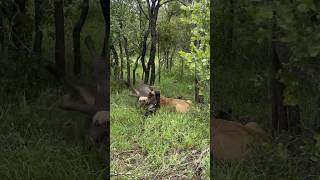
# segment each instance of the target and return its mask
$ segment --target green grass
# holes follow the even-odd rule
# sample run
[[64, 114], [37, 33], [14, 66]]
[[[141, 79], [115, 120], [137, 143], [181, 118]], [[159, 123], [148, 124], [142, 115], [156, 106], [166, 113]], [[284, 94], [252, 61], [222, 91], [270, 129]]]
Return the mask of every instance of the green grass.
[[[145, 178], [149, 179], [156, 178], [168, 179], [173, 178], [186, 178], [191, 179], [195, 177], [198, 168], [202, 167], [201, 175], [204, 179], [208, 179], [209, 173], [209, 151], [205, 151], [209, 149], [209, 107], [203, 109], [195, 108], [186, 114], [180, 113], [168, 112], [165, 108], [161, 108], [155, 115], [144, 118], [142, 110], [137, 107], [137, 99], [128, 95], [129, 91], [123, 89], [116, 86], [112, 86], [111, 103], [111, 156], [112, 160], [111, 165], [111, 170], [113, 178], [130, 179], [138, 179]], [[163, 95], [174, 97], [181, 95], [185, 99], [193, 100], [192, 88], [188, 88], [189, 82], [180, 80], [176, 80], [172, 77], [165, 77], [157, 87], [160, 88]]]
[[59, 102], [60, 93], [58, 89], [48, 89], [40, 93], [40, 96], [34, 100], [26, 101], [21, 100], [20, 103], [3, 105], [0, 111], [0, 168], [0, 179], [53, 179], [102, 179], [102, 159], [95, 150], [89, 151], [86, 139], [88, 132], [88, 122], [87, 117], [78, 113], [68, 112], [59, 109], [57, 106]]

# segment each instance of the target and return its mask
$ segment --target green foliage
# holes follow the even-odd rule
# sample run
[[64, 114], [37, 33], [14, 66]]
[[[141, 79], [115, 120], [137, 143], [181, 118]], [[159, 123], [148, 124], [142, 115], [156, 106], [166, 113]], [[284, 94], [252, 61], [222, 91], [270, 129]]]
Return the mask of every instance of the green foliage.
[[[305, 71], [304, 67], [313, 62], [315, 57], [319, 57], [320, 50], [319, 45], [320, 38], [319, 33], [320, 33], [318, 25], [319, 17], [319, 11], [316, 9], [320, 7], [315, 1], [307, 0], [298, 0], [294, 1], [256, 1], [255, 4], [247, 4], [246, 11], [253, 21], [254, 26], [258, 27], [258, 31], [255, 34], [257, 38], [255, 39], [260, 43], [270, 42], [274, 23], [276, 23], [275, 41], [283, 43], [290, 48], [291, 56], [288, 62], [281, 62], [285, 64], [285, 69], [286, 73], [279, 72], [279, 75], [286, 87], [286, 104], [297, 104], [298, 95], [298, 89], [301, 85], [298, 86], [294, 83], [299, 80], [297, 77], [293, 78], [297, 71]], [[316, 67], [308, 67], [311, 69]]]
[[209, 67], [210, 48], [209, 43], [209, 19], [210, 15], [209, 6], [209, 2], [205, 0], [200, 0], [202, 1], [197, 1], [190, 5], [186, 7], [182, 6], [182, 9], [186, 11], [188, 15], [180, 20], [186, 23], [192, 25], [191, 36], [190, 52], [179, 51], [179, 55], [187, 62], [188, 72], [195, 74], [199, 79], [199, 87], [201, 92], [203, 93], [206, 84], [210, 78]]
[[[143, 33], [139, 27], [139, 12], [137, 8], [137, 2], [133, 1], [112, 0], [111, 5], [111, 22], [110, 26], [111, 32], [111, 37], [112, 43], [116, 46], [118, 43], [118, 41], [123, 41], [123, 37], [129, 38], [128, 39], [128, 46], [129, 54], [130, 56], [140, 52], [140, 45], [139, 45], [137, 40], [140, 40], [141, 36]], [[144, 30], [144, 28], [141, 29]]]

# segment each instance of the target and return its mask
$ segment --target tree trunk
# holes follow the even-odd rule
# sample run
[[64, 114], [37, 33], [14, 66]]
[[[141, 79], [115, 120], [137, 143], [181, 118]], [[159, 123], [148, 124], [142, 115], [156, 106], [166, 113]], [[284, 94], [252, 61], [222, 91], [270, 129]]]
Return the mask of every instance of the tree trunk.
[[124, 46], [127, 62], [127, 81], [129, 88], [131, 85], [131, 77], [130, 73], [131, 75], [130, 71], [131, 73], [130, 66], [130, 59], [128, 49], [128, 41], [126, 37], [124, 37]]
[[195, 93], [195, 101], [196, 103], [200, 103], [200, 97], [199, 99], [200, 94], [198, 77], [197, 76], [195, 71], [195, 78], [194, 76], [195, 80], [194, 78]]
[[184, 60], [185, 59], [181, 58], [181, 72], [180, 76], [183, 77], [184, 75]]
[[[146, 0], [148, 5], [149, 11], [149, 26], [151, 37], [151, 42], [150, 55], [146, 71], [145, 72], [145, 78], [144, 82], [147, 83], [149, 82], [149, 75], [150, 77], [150, 83], [148, 84], [153, 85], [155, 82], [156, 77], [155, 72], [155, 60], [157, 44], [157, 32], [156, 28], [158, 15], [159, 9], [161, 6], [160, 2], [156, 1], [152, 1], [152, 5], [150, 7], [150, 2], [147, 0]], [[150, 69], [151, 71], [151, 76], [150, 73]]]
[[136, 72], [138, 65], [138, 61], [139, 63], [140, 56], [138, 56], [135, 62], [135, 65], [133, 71], [133, 85], [135, 85], [136, 81]]
[[166, 71], [169, 72], [169, 50], [167, 50], [165, 51], [166, 65]]
[[41, 29], [41, 23], [43, 14], [42, 7], [43, 9], [42, 5], [43, 1], [41, 0], [34, 0], [34, 16], [35, 30], [34, 35], [35, 33], [34, 40], [33, 49], [33, 53], [38, 54], [36, 55], [41, 55], [42, 53], [42, 43], [43, 33]]
[[146, 72], [145, 77], [145, 81], [147, 84], [149, 77], [149, 72], [151, 68], [150, 86], [151, 85], [153, 85], [155, 81], [155, 58], [156, 54], [157, 40], [156, 23], [156, 17], [150, 22], [152, 22], [151, 25], [150, 30], [151, 28], [151, 42], [150, 55], [149, 59], [147, 72]]
[[[110, 6], [110, 2], [107, 0], [100, 0], [100, 4], [102, 9], [103, 16], [105, 21], [105, 35], [103, 43], [103, 48], [101, 54], [102, 57], [106, 57], [109, 61], [107, 63], [108, 68], [110, 68], [110, 45], [109, 39], [110, 40]], [[108, 72], [110, 72], [110, 69], [108, 69]]]
[[111, 46], [111, 51], [112, 51], [115, 63], [114, 64], [114, 75], [116, 78], [117, 80], [119, 77], [119, 60], [117, 52], [113, 44]]
[[64, 77], [65, 75], [65, 47], [64, 28], [64, 13], [63, 0], [55, 0], [54, 4], [55, 24], [56, 39], [55, 42], [55, 65], [58, 73], [60, 77]]
[[[300, 111], [298, 105], [293, 106], [289, 105], [284, 105], [284, 93], [285, 85], [276, 78], [277, 74], [283, 68], [281, 63], [280, 58], [284, 60], [281, 61], [289, 61], [288, 49], [285, 53], [280, 51], [280, 44], [276, 40], [277, 37], [275, 33], [277, 29], [277, 23], [275, 18], [276, 16], [275, 12], [273, 12], [273, 28], [272, 37], [273, 39], [272, 44], [273, 56], [272, 65], [273, 75], [271, 83], [272, 91], [272, 123], [275, 130], [280, 131], [284, 130], [287, 131], [289, 130], [298, 133], [300, 132]], [[287, 49], [286, 45], [282, 45], [283, 49]]]
[[276, 15], [274, 11], [273, 14], [273, 18], [272, 45], [273, 54], [272, 65], [272, 70], [273, 76], [271, 81], [272, 95], [272, 122], [274, 129], [279, 130], [288, 130], [288, 127], [287, 116], [283, 102], [284, 94], [284, 84], [281, 83], [276, 77], [277, 74], [282, 67], [277, 54], [276, 49], [276, 41], [275, 43], [276, 37], [277, 24], [276, 21]]
[[161, 66], [160, 51], [160, 44], [158, 41], [158, 82], [160, 85], [161, 77]]
[[177, 48], [174, 48], [171, 54], [170, 59], [170, 73], [174, 65], [173, 60], [176, 49]]
[[83, 0], [82, 4], [80, 17], [76, 24], [75, 25], [73, 31], [73, 44], [74, 62], [74, 73], [75, 75], [79, 75], [81, 72], [81, 62], [80, 39], [80, 34], [83, 26], [87, 17], [89, 8], [89, 0]]
[[148, 28], [144, 34], [142, 45], [141, 58], [141, 63], [143, 70], [143, 72], [144, 74], [147, 70], [147, 68], [145, 64], [145, 59], [147, 48], [147, 40], [150, 32], [150, 28], [148, 26]]
[[123, 54], [123, 50], [121, 41], [121, 37], [119, 40], [119, 44], [120, 58], [120, 78], [123, 79], [123, 69], [124, 65]]

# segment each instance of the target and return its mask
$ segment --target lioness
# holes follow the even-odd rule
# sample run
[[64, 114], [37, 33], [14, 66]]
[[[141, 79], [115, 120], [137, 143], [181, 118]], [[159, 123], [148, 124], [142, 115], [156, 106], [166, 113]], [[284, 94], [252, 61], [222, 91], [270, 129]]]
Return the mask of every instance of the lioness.
[[253, 122], [250, 122], [245, 125], [237, 122], [220, 119], [213, 119], [213, 121], [211, 124], [213, 131], [213, 135], [212, 140], [211, 147], [213, 151], [214, 157], [217, 160], [232, 160], [241, 158], [245, 156], [250, 150], [249, 145], [254, 143], [261, 142], [264, 136], [264, 131], [259, 127], [257, 123]]

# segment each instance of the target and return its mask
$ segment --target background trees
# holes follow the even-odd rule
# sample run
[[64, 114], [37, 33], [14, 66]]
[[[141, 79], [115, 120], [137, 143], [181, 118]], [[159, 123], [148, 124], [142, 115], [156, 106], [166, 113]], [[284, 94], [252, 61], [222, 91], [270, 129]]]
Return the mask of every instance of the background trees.
[[[319, 87], [316, 81], [319, 77], [315, 70], [319, 68], [319, 56], [318, 43], [314, 42], [319, 40], [319, 3], [315, 1], [212, 1], [211, 35], [212, 49], [211, 59], [214, 75], [211, 84], [215, 102], [212, 108], [222, 108], [231, 107], [233, 111], [233, 116], [243, 122], [257, 121], [264, 125], [273, 135], [272, 145], [264, 149], [271, 154], [272, 163], [261, 163], [259, 170], [273, 174], [271, 178], [290, 177], [302, 177], [310, 172], [304, 171], [295, 172], [292, 169], [298, 169], [308, 164], [313, 168], [317, 167], [312, 157], [318, 153], [314, 141], [318, 142], [316, 129], [317, 103]], [[267, 169], [271, 168], [278, 168], [291, 169], [283, 176], [276, 171], [272, 172]], [[243, 166], [246, 171], [255, 172], [245, 169], [249, 166]], [[277, 151], [274, 147], [281, 147]], [[300, 152], [299, 147], [305, 150]], [[306, 150], [308, 155], [304, 156]], [[295, 141], [293, 144], [287, 143]], [[314, 170], [311, 174], [316, 174]], [[284, 166], [280, 166], [283, 162]]]

